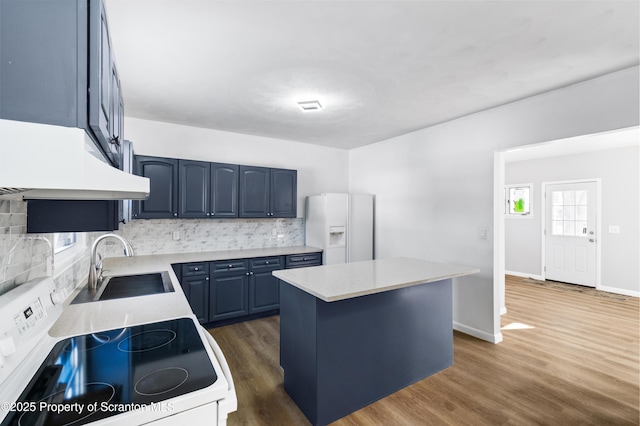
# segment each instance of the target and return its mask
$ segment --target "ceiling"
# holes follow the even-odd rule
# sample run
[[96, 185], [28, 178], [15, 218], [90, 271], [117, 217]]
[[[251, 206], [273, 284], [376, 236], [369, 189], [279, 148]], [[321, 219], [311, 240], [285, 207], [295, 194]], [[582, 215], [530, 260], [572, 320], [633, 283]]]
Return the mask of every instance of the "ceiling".
[[[105, 0], [114, 50], [122, 84], [126, 116], [349, 149], [369, 144], [635, 65], [639, 63], [639, 6], [637, 1], [345, 1], [321, 1]], [[321, 111], [303, 112], [295, 102], [317, 99], [324, 106]]]

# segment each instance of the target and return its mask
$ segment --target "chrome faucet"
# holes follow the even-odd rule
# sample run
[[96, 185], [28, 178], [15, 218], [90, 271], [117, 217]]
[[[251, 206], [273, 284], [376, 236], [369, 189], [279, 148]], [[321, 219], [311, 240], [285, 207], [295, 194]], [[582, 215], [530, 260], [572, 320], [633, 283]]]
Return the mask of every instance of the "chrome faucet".
[[100, 242], [108, 238], [114, 238], [118, 240], [123, 244], [124, 250], [124, 255], [128, 257], [135, 255], [133, 248], [129, 242], [124, 238], [116, 234], [110, 233], [99, 236], [93, 243], [91, 250], [89, 278], [88, 283], [88, 289], [95, 291], [97, 288], [98, 281], [100, 280], [102, 271], [102, 259], [95, 259], [98, 257], [97, 248]]

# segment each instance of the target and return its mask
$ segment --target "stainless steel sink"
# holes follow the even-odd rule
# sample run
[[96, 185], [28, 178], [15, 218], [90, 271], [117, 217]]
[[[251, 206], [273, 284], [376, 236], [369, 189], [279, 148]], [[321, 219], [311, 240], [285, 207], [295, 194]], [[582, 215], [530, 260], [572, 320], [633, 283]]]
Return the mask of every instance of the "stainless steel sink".
[[86, 286], [71, 303], [73, 304], [133, 297], [172, 292], [174, 291], [168, 272], [164, 271], [163, 272], [135, 275], [127, 275], [106, 277], [94, 292]]

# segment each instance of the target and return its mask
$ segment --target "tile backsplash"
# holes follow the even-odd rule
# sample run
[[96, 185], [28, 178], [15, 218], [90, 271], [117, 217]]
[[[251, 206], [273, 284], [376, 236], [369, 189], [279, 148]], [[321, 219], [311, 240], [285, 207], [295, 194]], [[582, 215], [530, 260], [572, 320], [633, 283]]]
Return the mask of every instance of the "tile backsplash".
[[[124, 237], [131, 242], [137, 255], [161, 254], [185, 252], [216, 251], [221, 250], [304, 245], [304, 219], [300, 218], [286, 219], [174, 219], [136, 220], [124, 225], [116, 233]], [[26, 202], [20, 201], [0, 200], [0, 294], [32, 279], [52, 274], [57, 288], [73, 288], [87, 279], [89, 260], [89, 248], [95, 238], [105, 232], [86, 233], [86, 247], [62, 267], [55, 264], [52, 246], [52, 234], [26, 234], [27, 215]], [[120, 245], [107, 240], [100, 248], [100, 253], [104, 256], [119, 256], [123, 254]]]
[[[163, 219], [135, 220], [122, 226], [117, 233], [125, 238], [132, 244], [137, 255], [176, 253], [183, 252], [193, 252], [270, 247], [292, 246], [304, 244], [304, 221], [301, 217], [290, 219]], [[110, 256], [123, 254], [118, 244], [113, 244], [113, 249], [106, 254]]]
[[[44, 234], [26, 234], [26, 203], [22, 201], [16, 201], [0, 200], [0, 295], [27, 281], [44, 276], [51, 275], [54, 270], [52, 240], [50, 235]], [[70, 281], [72, 277], [66, 269], [55, 278], [57, 289], [76, 284]]]

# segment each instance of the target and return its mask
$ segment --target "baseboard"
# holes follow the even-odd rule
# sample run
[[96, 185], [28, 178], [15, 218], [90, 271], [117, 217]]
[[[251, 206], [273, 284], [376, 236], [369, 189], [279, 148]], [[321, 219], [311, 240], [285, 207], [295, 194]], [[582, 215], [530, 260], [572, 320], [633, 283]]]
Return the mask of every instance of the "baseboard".
[[600, 286], [596, 288], [596, 290], [623, 295], [635, 297], [640, 297], [640, 292], [638, 291], [629, 290], [606, 286]]
[[528, 273], [524, 273], [512, 271], [505, 271], [505, 274], [523, 278], [529, 278], [541, 281], [544, 281], [544, 277], [541, 275], [532, 274]]
[[492, 343], [500, 343], [503, 339], [502, 333], [492, 334], [486, 332], [481, 330], [458, 323], [454, 321], [453, 324], [453, 329], [458, 331], [472, 336]]

